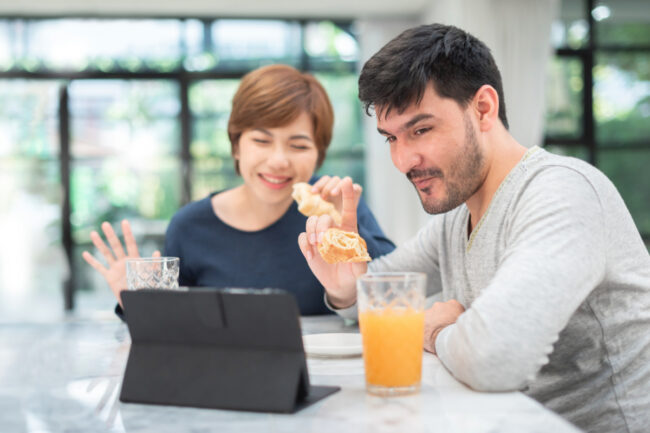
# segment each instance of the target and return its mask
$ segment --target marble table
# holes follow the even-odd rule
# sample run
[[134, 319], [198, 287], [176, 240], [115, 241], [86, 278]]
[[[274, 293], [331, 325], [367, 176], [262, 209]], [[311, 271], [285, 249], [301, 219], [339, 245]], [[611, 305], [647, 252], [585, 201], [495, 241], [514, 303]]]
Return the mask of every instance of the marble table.
[[[122, 376], [130, 344], [128, 329], [116, 319], [108, 315], [83, 319], [71, 317], [54, 323], [28, 324], [3, 324], [0, 328], [0, 431], [4, 433], [145, 432], [322, 432], [333, 433], [356, 432], [446, 432], [517, 432], [564, 433], [579, 430], [522, 393], [480, 393], [472, 391], [454, 379], [431, 353], [424, 356], [422, 391], [418, 394], [404, 397], [384, 398], [367, 395], [364, 389], [363, 364], [361, 358], [343, 359], [307, 359], [312, 384], [343, 386], [341, 391], [293, 415], [257, 413], [121, 403], [118, 399]], [[356, 332], [355, 327], [347, 326], [337, 316], [306, 318], [302, 320], [303, 333], [328, 332]]]

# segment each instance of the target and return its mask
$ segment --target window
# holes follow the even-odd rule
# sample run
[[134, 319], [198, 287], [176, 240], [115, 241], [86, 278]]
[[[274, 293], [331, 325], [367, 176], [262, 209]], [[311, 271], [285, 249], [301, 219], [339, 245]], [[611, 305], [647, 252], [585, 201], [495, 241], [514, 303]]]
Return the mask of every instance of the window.
[[650, 250], [650, 179], [647, 168], [650, 157], [650, 3], [643, 0], [563, 0], [559, 20], [554, 24], [552, 32], [556, 55], [550, 66], [547, 94], [546, 132], [545, 145], [550, 151], [579, 157], [597, 166], [613, 181], [625, 201], [646, 244]]
[[[40, 258], [19, 257], [20, 251], [0, 257], [0, 275], [10, 275], [2, 271], [22, 262], [26, 278], [37, 273], [26, 269], [46, 257], [58, 257], [59, 274], [49, 273], [20, 284], [34, 288], [45, 282], [52, 294], [61, 292], [57, 281], [65, 280], [67, 309], [74, 307], [74, 294], [99, 290], [111, 296], [102, 279], [81, 258], [82, 250], [93, 250], [89, 233], [106, 220], [118, 228], [121, 219], [130, 219], [143, 256], [162, 248], [167, 221], [181, 205], [210, 193], [240, 184], [235, 174], [226, 129], [231, 100], [242, 75], [259, 66], [281, 62], [316, 75], [328, 91], [335, 109], [334, 137], [323, 172], [364, 178], [360, 106], [356, 98], [356, 64], [359, 50], [349, 22], [299, 20], [95, 18], [67, 18], [27, 19], [0, 19], [0, 174], [3, 190], [11, 186], [0, 203], [3, 218], [17, 217], [9, 209], [31, 209], [38, 213], [38, 220], [25, 222], [25, 233], [14, 229], [13, 237], [29, 235], [34, 228], [43, 230], [42, 238], [30, 241], [43, 246]], [[0, 288], [18, 283], [2, 277]], [[47, 248], [59, 251], [58, 256], [47, 253]]]

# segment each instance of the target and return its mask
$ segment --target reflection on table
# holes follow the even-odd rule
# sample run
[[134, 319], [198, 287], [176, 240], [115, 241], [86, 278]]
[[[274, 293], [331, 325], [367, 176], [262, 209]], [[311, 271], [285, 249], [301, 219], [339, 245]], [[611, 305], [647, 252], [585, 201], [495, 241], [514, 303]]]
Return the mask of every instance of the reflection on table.
[[[142, 431], [173, 432], [187, 431], [200, 432], [349, 432], [549, 432], [558, 433], [579, 431], [568, 423], [533, 400], [520, 393], [480, 393], [472, 391], [452, 378], [434, 355], [424, 354], [421, 393], [412, 396], [389, 398], [372, 397], [365, 392], [363, 362], [361, 358], [331, 359], [308, 358], [308, 369], [313, 384], [342, 386], [341, 391], [293, 415], [257, 413], [121, 403], [118, 399], [122, 376], [130, 344], [128, 329], [114, 317], [107, 316], [91, 319], [68, 319], [57, 323], [3, 325], [0, 329], [0, 422], [3, 432], [138, 432]], [[303, 334], [325, 332], [358, 332], [357, 328], [335, 316], [302, 318]]]

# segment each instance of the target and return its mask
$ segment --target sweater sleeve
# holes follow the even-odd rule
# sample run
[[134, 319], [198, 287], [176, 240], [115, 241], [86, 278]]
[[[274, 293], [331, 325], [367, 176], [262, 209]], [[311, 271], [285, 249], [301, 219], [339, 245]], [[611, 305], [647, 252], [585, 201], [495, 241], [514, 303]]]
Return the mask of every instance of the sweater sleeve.
[[604, 214], [597, 192], [589, 181], [581, 174], [566, 167], [551, 167], [542, 171], [521, 191], [510, 216], [509, 229], [505, 237], [507, 247], [497, 271], [488, 285], [470, 307], [460, 316], [455, 324], [443, 329], [436, 340], [436, 350], [439, 358], [455, 377], [475, 389], [485, 391], [499, 391], [518, 390], [524, 388], [548, 361], [554, 344], [576, 310], [603, 278], [606, 260]]

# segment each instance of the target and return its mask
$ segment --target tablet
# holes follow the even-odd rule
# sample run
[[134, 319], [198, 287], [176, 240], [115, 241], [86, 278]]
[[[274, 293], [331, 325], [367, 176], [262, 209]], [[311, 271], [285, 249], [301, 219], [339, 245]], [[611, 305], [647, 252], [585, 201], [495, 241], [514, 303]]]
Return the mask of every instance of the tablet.
[[120, 397], [120, 401], [156, 404], [254, 411], [292, 413], [340, 390], [337, 386], [310, 386], [300, 327], [299, 312], [295, 299], [290, 293], [277, 289], [227, 289], [191, 288], [179, 291], [146, 289], [122, 292], [123, 307], [132, 342], [124, 375]]

